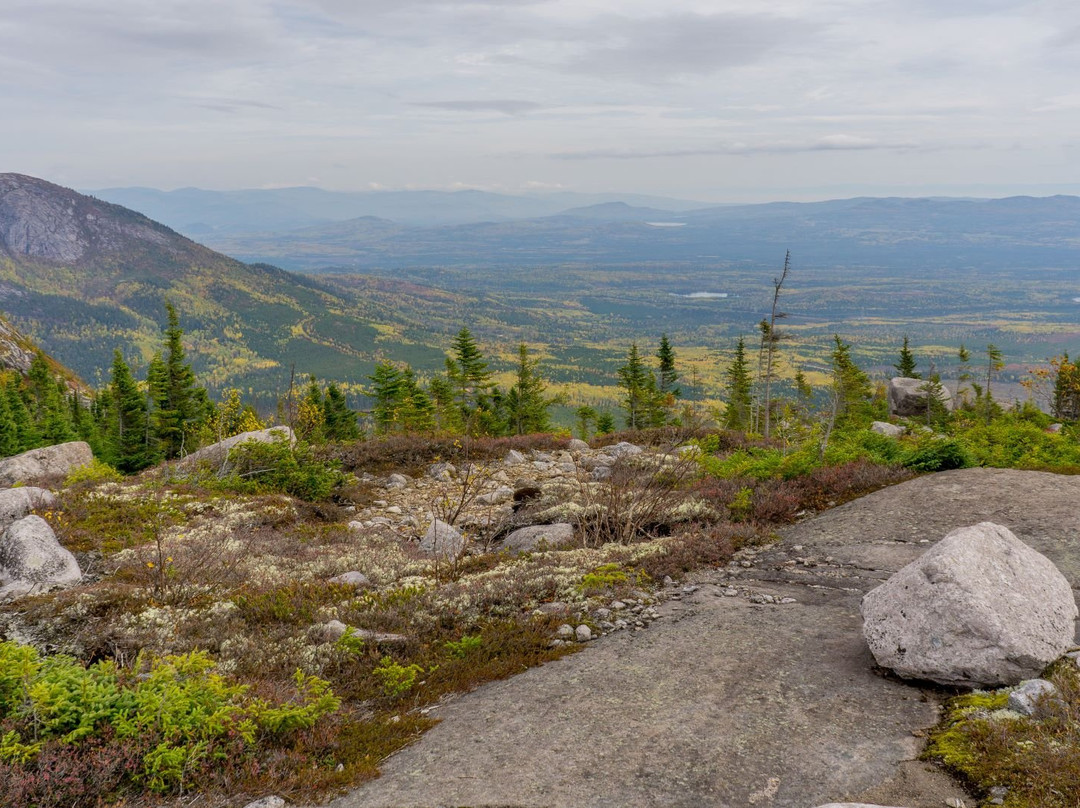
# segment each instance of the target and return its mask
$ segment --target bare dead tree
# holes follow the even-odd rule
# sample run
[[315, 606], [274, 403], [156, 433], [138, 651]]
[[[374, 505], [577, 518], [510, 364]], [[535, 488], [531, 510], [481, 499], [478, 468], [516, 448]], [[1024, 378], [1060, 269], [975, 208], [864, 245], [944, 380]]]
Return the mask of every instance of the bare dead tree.
[[770, 437], [771, 430], [771, 386], [774, 374], [775, 357], [778, 341], [784, 337], [776, 330], [776, 321], [787, 316], [786, 313], [778, 311], [778, 302], [781, 290], [789, 271], [790, 265], [790, 250], [787, 249], [781, 276], [773, 280], [774, 292], [769, 320], [762, 323], [763, 341], [765, 348], [765, 361], [763, 403], [763, 436]]

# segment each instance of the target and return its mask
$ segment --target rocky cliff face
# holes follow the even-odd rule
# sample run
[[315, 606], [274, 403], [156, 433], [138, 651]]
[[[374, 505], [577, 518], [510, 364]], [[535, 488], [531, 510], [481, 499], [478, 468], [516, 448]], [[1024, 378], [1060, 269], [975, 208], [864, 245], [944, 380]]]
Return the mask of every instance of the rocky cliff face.
[[120, 250], [133, 239], [163, 246], [177, 236], [164, 227], [136, 213], [33, 177], [16, 174], [0, 174], [0, 248], [12, 256], [62, 263], [77, 263], [92, 255]]
[[24, 374], [28, 371], [34, 355], [34, 348], [33, 343], [6, 320], [0, 316], [0, 370], [14, 370], [20, 373]]

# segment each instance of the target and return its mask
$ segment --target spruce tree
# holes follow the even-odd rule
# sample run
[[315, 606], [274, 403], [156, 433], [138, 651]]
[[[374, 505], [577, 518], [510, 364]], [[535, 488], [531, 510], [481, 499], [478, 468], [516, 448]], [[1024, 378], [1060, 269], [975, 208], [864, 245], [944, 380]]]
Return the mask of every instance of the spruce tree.
[[662, 334], [658, 350], [656, 355], [659, 361], [659, 372], [658, 391], [665, 396], [670, 395], [678, 399], [681, 395], [681, 391], [675, 384], [679, 377], [676, 366], [676, 356], [666, 334]]
[[404, 387], [402, 373], [393, 363], [381, 361], [376, 364], [373, 374], [367, 377], [372, 383], [372, 396], [374, 400], [373, 417], [376, 434], [382, 435], [396, 432], [401, 422], [401, 413], [404, 402]]
[[475, 430], [478, 410], [484, 409], [485, 397], [490, 395], [492, 386], [490, 382], [491, 373], [476, 342], [467, 328], [463, 326], [451, 344], [452, 356], [447, 358], [446, 366], [448, 378], [454, 388], [462, 421], [467, 429]]
[[19, 453], [20, 449], [18, 431], [11, 411], [6, 393], [6, 380], [0, 373], [0, 457], [7, 457]]
[[348, 408], [346, 399], [340, 388], [332, 381], [328, 386], [323, 404], [325, 429], [326, 437], [332, 441], [342, 442], [355, 440], [359, 438], [359, 428], [355, 412]]
[[412, 433], [434, 431], [436, 424], [435, 405], [430, 397], [420, 386], [411, 367], [406, 365], [401, 375], [402, 423], [405, 431]]
[[838, 335], [834, 335], [834, 347], [831, 355], [835, 420], [836, 424], [855, 424], [865, 413], [872, 391], [869, 377], [855, 363], [851, 356], [851, 346], [843, 341]]
[[165, 334], [165, 356], [156, 355], [148, 371], [148, 386], [153, 407], [151, 427], [155, 441], [166, 460], [179, 457], [196, 448], [190, 443], [195, 431], [210, 416], [210, 402], [205, 390], [197, 388], [195, 375], [190, 364], [186, 361], [178, 315], [171, 303], [166, 303], [168, 322]]
[[908, 378], [921, 378], [921, 375], [917, 373], [916, 368], [917, 364], [913, 354], [909, 347], [909, 337], [904, 335], [898, 363], [894, 365], [898, 376]]
[[147, 422], [146, 401], [119, 349], [114, 352], [108, 395], [106, 454], [108, 462], [122, 472], [133, 473], [149, 465], [151, 461], [147, 443]]
[[748, 431], [751, 427], [752, 395], [752, 380], [745, 350], [745, 339], [741, 336], [738, 341], [733, 359], [725, 374], [726, 389], [728, 400], [723, 422], [726, 429]]
[[622, 406], [626, 413], [626, 426], [630, 429], [638, 429], [649, 425], [652, 405], [651, 396], [656, 389], [655, 380], [651, 371], [646, 368], [641, 359], [636, 344], [632, 344], [628, 354], [626, 363], [617, 370], [620, 385], [624, 392], [624, 402]]
[[14, 426], [19, 452], [38, 447], [41, 443], [41, 435], [32, 416], [22, 389], [21, 380], [18, 375], [13, 375], [5, 387], [4, 393]]
[[552, 402], [545, 397], [546, 385], [538, 370], [538, 361], [529, 358], [527, 346], [523, 343], [519, 345], [516, 381], [507, 394], [505, 403], [508, 419], [509, 433], [518, 435], [542, 432], [549, 430], [550, 420], [548, 410]]

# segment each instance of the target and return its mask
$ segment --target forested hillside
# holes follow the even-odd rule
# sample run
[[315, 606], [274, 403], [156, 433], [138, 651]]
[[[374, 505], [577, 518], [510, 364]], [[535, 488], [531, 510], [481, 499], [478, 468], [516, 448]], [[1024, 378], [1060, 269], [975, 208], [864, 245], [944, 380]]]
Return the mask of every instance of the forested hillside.
[[0, 174], [0, 308], [52, 355], [89, 380], [111, 364], [113, 349], [122, 345], [133, 363], [146, 367], [165, 321], [164, 301], [169, 301], [182, 315], [190, 336], [193, 365], [211, 388], [233, 385], [251, 389], [280, 391], [288, 385], [290, 365], [323, 376], [355, 381], [370, 370], [381, 350], [379, 328], [360, 315], [350, 299], [315, 282], [266, 265], [247, 265], [206, 248], [141, 215], [35, 178]]

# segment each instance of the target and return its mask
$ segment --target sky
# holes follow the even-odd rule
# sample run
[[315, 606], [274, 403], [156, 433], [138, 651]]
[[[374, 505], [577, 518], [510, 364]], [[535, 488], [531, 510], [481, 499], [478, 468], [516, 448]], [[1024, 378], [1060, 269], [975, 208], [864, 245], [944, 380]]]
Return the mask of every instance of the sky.
[[0, 172], [17, 171], [81, 189], [129, 186], [235, 189], [311, 185], [333, 190], [472, 188], [510, 193], [556, 190], [653, 194], [715, 202], [801, 200], [868, 195], [997, 196], [1080, 192], [1080, 4], [1073, 0], [435, 0], [65, 0], [0, 0]]

